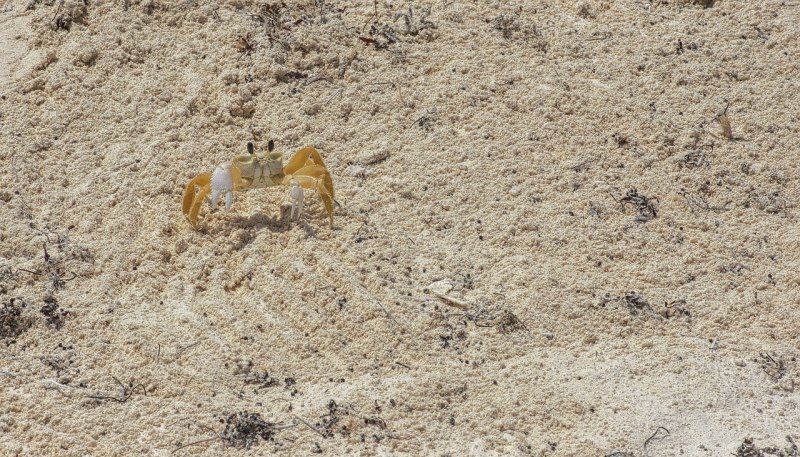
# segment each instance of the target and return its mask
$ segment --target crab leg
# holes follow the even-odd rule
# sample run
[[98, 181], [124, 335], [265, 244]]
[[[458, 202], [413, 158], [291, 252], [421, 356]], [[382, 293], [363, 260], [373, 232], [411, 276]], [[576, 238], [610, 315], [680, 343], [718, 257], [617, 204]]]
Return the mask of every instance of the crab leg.
[[[315, 148], [309, 147], [305, 147], [296, 152], [283, 169], [285, 175], [290, 176], [294, 176], [304, 188], [317, 188], [327, 211], [329, 213], [331, 226], [333, 226], [332, 216], [333, 210], [333, 200], [335, 197], [332, 179], [319, 152]], [[315, 178], [312, 185], [307, 179], [300, 180], [300, 177], [308, 177]]]
[[294, 175], [309, 176], [319, 179], [321, 179], [325, 187], [327, 194], [329, 194], [332, 200], [334, 197], [334, 192], [332, 180], [328, 171], [323, 165], [315, 164], [317, 165], [308, 165], [294, 172]]
[[323, 182], [312, 176], [294, 174], [290, 179], [294, 179], [304, 188], [313, 189], [317, 190], [329, 215], [331, 228], [333, 226], [333, 198], [326, 188]]
[[[196, 221], [200, 206], [204, 199], [211, 189], [210, 185], [211, 177], [210, 173], [205, 172], [198, 175], [189, 182], [185, 189], [183, 199], [183, 214], [187, 217], [194, 227], [196, 227]], [[200, 190], [197, 194], [195, 192], [199, 186]]]
[[305, 176], [310, 176], [319, 179], [321, 179], [327, 193], [333, 200], [334, 196], [334, 193], [332, 180], [328, 171], [324, 166], [318, 165], [308, 165], [296, 171], [294, 175]]
[[284, 167], [284, 175], [290, 175], [296, 173], [298, 170], [307, 165], [317, 165], [325, 168], [325, 165], [319, 152], [315, 149], [311, 147], [304, 147], [295, 153], [289, 161]]

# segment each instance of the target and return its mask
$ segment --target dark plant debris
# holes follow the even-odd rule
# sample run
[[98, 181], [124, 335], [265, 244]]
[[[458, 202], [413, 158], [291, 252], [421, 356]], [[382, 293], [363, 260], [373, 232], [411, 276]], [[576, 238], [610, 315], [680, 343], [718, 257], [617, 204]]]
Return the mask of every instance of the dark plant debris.
[[256, 43], [252, 33], [246, 33], [238, 37], [234, 45], [238, 52], [240, 52], [243, 56], [252, 54], [256, 48]]
[[257, 385], [262, 388], [266, 388], [273, 387], [281, 385], [280, 380], [269, 375], [267, 371], [261, 372], [256, 371], [249, 373], [245, 379], [245, 384], [252, 385]]
[[759, 355], [760, 366], [765, 373], [774, 380], [780, 380], [785, 376], [788, 370], [783, 359], [777, 358], [777, 356], [773, 356], [766, 352], [761, 352]]
[[665, 318], [680, 317], [684, 317], [691, 318], [691, 312], [686, 308], [687, 302], [683, 299], [679, 300], [675, 300], [670, 302], [664, 302], [664, 309], [660, 311], [661, 316]]
[[133, 384], [131, 381], [127, 384], [122, 383], [118, 378], [112, 377], [115, 382], [120, 386], [121, 392], [119, 396], [97, 395], [91, 395], [87, 397], [96, 400], [111, 400], [120, 403], [125, 403], [131, 398], [136, 391], [141, 391], [146, 397], [147, 393], [146, 387], [142, 384]]
[[514, 34], [520, 31], [521, 27], [518, 21], [518, 16], [512, 15], [501, 14], [492, 19], [491, 23], [493, 29], [499, 31], [505, 40], [513, 38]]
[[[55, 13], [51, 21], [52, 30], [65, 30], [69, 31], [74, 23], [86, 24], [88, 0], [67, 2], [64, 0], [59, 0], [56, 9]], [[32, 10], [34, 2], [32, 2], [27, 6]]]
[[692, 168], [703, 167], [708, 167], [710, 163], [707, 158], [705, 152], [701, 148], [696, 150], [692, 150], [688, 152], [681, 158], [679, 162], [682, 167]]
[[[498, 333], [505, 335], [521, 331], [529, 330], [522, 320], [519, 319], [517, 315], [507, 309], [502, 309], [493, 313], [482, 308], [475, 312], [464, 312], [445, 314], [440, 314], [435, 316], [444, 323], [444, 327], [450, 330], [450, 335], [440, 335], [443, 348], [449, 347], [451, 341], [465, 339], [467, 335], [465, 330], [468, 322], [473, 322], [476, 327], [493, 327], [497, 329]], [[459, 331], [447, 321], [453, 317], [462, 319]]]
[[500, 317], [495, 320], [496, 324], [496, 327], [501, 334], [508, 334], [523, 330], [527, 330], [527, 328], [523, 322], [513, 313], [507, 310], [503, 310]]
[[405, 25], [405, 33], [412, 36], [417, 36], [423, 31], [430, 29], [436, 29], [436, 25], [427, 19], [431, 13], [431, 7], [422, 8], [415, 13], [410, 5], [407, 12], [398, 12], [395, 16], [395, 21], [402, 18]]
[[[348, 405], [338, 403], [334, 400], [330, 400], [326, 406], [328, 412], [320, 417], [320, 421], [315, 424], [314, 430], [326, 438], [331, 438], [337, 433], [343, 437], [347, 437], [354, 433], [358, 422], [350, 419], [355, 419], [367, 426], [372, 426], [383, 430], [387, 428], [386, 422], [378, 416], [360, 416]], [[382, 435], [373, 434], [373, 438], [379, 441], [385, 437]], [[362, 440], [365, 439], [365, 435], [361, 435]]]
[[638, 293], [633, 291], [626, 294], [624, 300], [629, 310], [632, 315], [636, 315], [640, 312], [648, 311], [651, 312], [653, 311], [648, 301]]
[[629, 137], [618, 133], [614, 133], [612, 136], [613, 139], [619, 148], [623, 148], [631, 144], [631, 141]]
[[622, 305], [627, 308], [630, 314], [634, 316], [641, 314], [649, 314], [655, 317], [660, 317], [667, 318], [684, 316], [685, 317], [691, 317], [691, 314], [686, 307], [686, 300], [677, 300], [664, 303], [664, 309], [659, 312], [655, 311], [649, 301], [642, 295], [639, 292], [631, 291], [622, 296], [606, 293], [599, 298], [598, 306], [605, 307], [609, 303], [616, 303]]
[[724, 205], [711, 205], [703, 194], [699, 192], [695, 193], [691, 193], [682, 188], [678, 192], [686, 201], [687, 205], [692, 212], [696, 209], [707, 211], [720, 212], [727, 211], [731, 201], [727, 201]]
[[65, 320], [71, 313], [61, 308], [57, 301], [54, 297], [49, 297], [44, 300], [45, 304], [39, 311], [45, 316], [48, 326], [57, 330], [61, 329]]
[[701, 6], [704, 8], [709, 8], [713, 7], [717, 0], [690, 0], [690, 3]]
[[431, 111], [428, 111], [423, 115], [415, 120], [414, 125], [426, 131], [432, 131], [435, 124], [437, 120], [437, 114], [435, 109]]
[[737, 450], [736, 454], [733, 454], [737, 457], [800, 457], [800, 451], [797, 445], [790, 436], [785, 436], [789, 446], [783, 449], [776, 447], [757, 448], [752, 438], [745, 438], [743, 442]]
[[670, 435], [670, 431], [663, 426], [659, 426], [651, 436], [644, 442], [643, 447], [645, 450], [647, 447], [652, 441], [659, 441], [665, 438]]
[[[94, 258], [88, 249], [72, 244], [67, 233], [69, 229], [59, 232], [53, 230], [49, 225], [45, 225], [44, 231], [40, 229], [32, 222], [29, 227], [45, 237], [42, 243], [43, 255], [40, 268], [33, 270], [22, 268], [17, 269], [44, 279], [45, 283], [49, 283], [52, 291], [57, 291], [63, 289], [68, 281], [76, 279], [78, 275], [72, 271], [68, 271], [67, 265], [71, 261], [77, 261], [90, 263], [94, 262]], [[51, 248], [49, 251], [48, 246], [56, 248], [54, 252]]]
[[223, 421], [226, 427], [222, 433], [222, 440], [229, 446], [242, 449], [249, 449], [254, 445], [258, 443], [259, 438], [265, 441], [273, 440], [275, 432], [274, 424], [266, 421], [257, 413], [249, 413], [245, 410], [237, 413], [233, 413], [227, 416]]
[[369, 37], [359, 36], [360, 40], [366, 43], [371, 44], [378, 50], [388, 49], [393, 44], [398, 42], [395, 29], [387, 24], [371, 24], [369, 32]]
[[633, 205], [638, 212], [638, 214], [634, 221], [641, 222], [645, 222], [653, 219], [657, 217], [657, 212], [655, 204], [659, 201], [654, 198], [650, 198], [640, 194], [635, 188], [631, 188], [627, 192], [625, 196], [617, 201], [624, 207], [626, 205]]
[[760, 191], [752, 190], [748, 192], [747, 199], [744, 204], [745, 209], [752, 207], [770, 214], [776, 214], [781, 215], [784, 217], [789, 217], [789, 206], [783, 193], [780, 189], [771, 192], [765, 191]]
[[541, 52], [547, 52], [549, 45], [538, 28], [534, 25], [522, 20], [522, 6], [511, 14], [501, 14], [489, 20], [485, 20], [490, 24], [491, 29], [497, 31], [506, 40], [515, 40], [532, 41], [532, 47]]
[[27, 305], [24, 301], [18, 298], [11, 298], [10, 301], [4, 303], [0, 309], [0, 338], [15, 338], [29, 328], [32, 322], [23, 315], [24, 310]]
[[281, 31], [286, 30], [284, 23], [283, 16], [286, 4], [282, 2], [276, 3], [262, 3], [257, 13], [251, 15], [251, 18], [260, 23], [263, 27], [266, 35], [271, 43], [275, 42], [279, 37]]
[[2, 266], [0, 269], [0, 294], [7, 294], [9, 290], [13, 289], [15, 285], [16, 281], [16, 275], [10, 266]]
[[340, 424], [342, 418], [349, 415], [351, 410], [346, 406], [341, 406], [333, 400], [330, 400], [327, 405], [328, 413], [322, 416], [320, 422], [316, 424], [318, 429], [321, 428], [323, 436], [327, 438], [334, 436], [334, 433], [338, 431], [342, 436], [349, 436], [352, 431], [348, 429], [346, 424]]

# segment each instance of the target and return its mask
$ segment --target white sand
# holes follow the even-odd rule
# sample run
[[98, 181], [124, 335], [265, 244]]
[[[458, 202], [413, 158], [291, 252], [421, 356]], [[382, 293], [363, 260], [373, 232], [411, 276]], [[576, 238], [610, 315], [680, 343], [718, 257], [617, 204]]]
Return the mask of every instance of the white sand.
[[[800, 338], [798, 195], [800, 76], [800, 6], [795, 2], [718, 0], [711, 8], [675, 1], [436, 2], [426, 17], [423, 3], [287, 1], [286, 5], [238, 1], [41, 1], [7, 1], [0, 12], [0, 304], [25, 304], [17, 334], [0, 339], [0, 455], [221, 455], [227, 416], [246, 411], [276, 425], [271, 441], [256, 440], [250, 450], [226, 448], [226, 455], [343, 455], [432, 455], [719, 456], [735, 454], [748, 436], [760, 447], [790, 448], [787, 435], [800, 442]], [[288, 154], [307, 144], [320, 149], [334, 178], [339, 203], [332, 231], [316, 193], [308, 190], [304, 222], [289, 222], [287, 188], [238, 194], [231, 213], [202, 209], [201, 231], [193, 231], [179, 210], [183, 187], [194, 175], [244, 151], [249, 140], [263, 151], [269, 138]], [[60, 329], [40, 311], [46, 300], [69, 312]], [[633, 189], [650, 200], [650, 209], [616, 202]], [[446, 279], [445, 291], [468, 309], [441, 300], [428, 286]], [[735, 141], [723, 138], [717, 117], [727, 107]]]

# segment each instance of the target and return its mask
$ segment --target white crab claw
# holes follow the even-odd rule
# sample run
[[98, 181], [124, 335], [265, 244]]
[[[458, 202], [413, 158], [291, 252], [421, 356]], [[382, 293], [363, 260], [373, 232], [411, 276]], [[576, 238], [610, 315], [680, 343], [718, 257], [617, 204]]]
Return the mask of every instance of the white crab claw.
[[303, 189], [296, 180], [292, 180], [291, 183], [290, 196], [292, 200], [291, 217], [293, 220], [295, 217], [295, 212], [297, 212], [297, 217], [300, 217], [302, 213], [304, 204], [304, 194]]
[[211, 207], [215, 209], [220, 196], [224, 194], [226, 202], [226, 212], [230, 209], [232, 202], [233, 178], [230, 172], [230, 163], [226, 163], [218, 166], [214, 171], [211, 178]]

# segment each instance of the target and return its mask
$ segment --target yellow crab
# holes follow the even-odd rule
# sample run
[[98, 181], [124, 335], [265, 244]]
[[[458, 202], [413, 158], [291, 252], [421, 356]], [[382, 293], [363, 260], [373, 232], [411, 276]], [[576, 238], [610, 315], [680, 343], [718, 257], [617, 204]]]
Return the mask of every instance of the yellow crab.
[[247, 144], [249, 155], [240, 155], [216, 167], [213, 173], [202, 172], [189, 182], [185, 189], [183, 197], [183, 212], [193, 227], [197, 229], [197, 219], [200, 206], [206, 197], [211, 193], [211, 207], [215, 208], [220, 197], [225, 195], [226, 211], [230, 209], [233, 201], [232, 192], [283, 185], [291, 186], [292, 208], [292, 218], [298, 208], [302, 212], [303, 198], [302, 188], [317, 189], [330, 218], [331, 228], [333, 224], [333, 212], [334, 192], [332, 179], [318, 151], [312, 147], [305, 147], [296, 152], [284, 167], [283, 162], [283, 152], [273, 152], [274, 143], [270, 140], [268, 144], [268, 153], [262, 156], [256, 156], [252, 142]]

